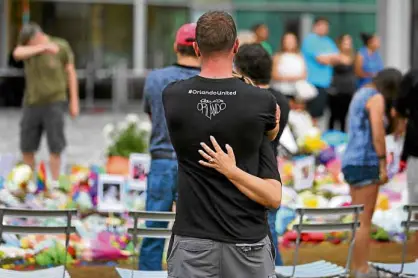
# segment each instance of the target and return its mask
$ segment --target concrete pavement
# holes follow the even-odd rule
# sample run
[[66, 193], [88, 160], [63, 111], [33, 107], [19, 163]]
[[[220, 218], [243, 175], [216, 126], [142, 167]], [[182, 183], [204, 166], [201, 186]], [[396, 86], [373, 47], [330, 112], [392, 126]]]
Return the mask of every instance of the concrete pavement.
[[[80, 163], [81, 164], [102, 164], [106, 161], [105, 152], [105, 144], [102, 131], [103, 127], [108, 123], [114, 123], [123, 119], [129, 113], [113, 113], [108, 111], [97, 113], [82, 113], [77, 119], [73, 120], [68, 116], [66, 120], [66, 132], [68, 146], [63, 157], [68, 164]], [[19, 148], [19, 124], [22, 112], [18, 109], [11, 109], [0, 108], [0, 155], [3, 154], [13, 153], [20, 157]], [[42, 140], [41, 146], [37, 155], [37, 160], [48, 160], [48, 153], [45, 136]], [[143, 113], [138, 114], [142, 120], [147, 120], [147, 116]], [[129, 109], [130, 113], [133, 111], [141, 112], [140, 105], [135, 109]]]

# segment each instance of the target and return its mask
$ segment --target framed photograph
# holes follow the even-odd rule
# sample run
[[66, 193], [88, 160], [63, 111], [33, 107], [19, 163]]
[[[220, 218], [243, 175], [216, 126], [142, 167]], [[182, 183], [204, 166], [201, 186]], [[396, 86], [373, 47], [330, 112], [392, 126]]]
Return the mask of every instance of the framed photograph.
[[123, 212], [125, 209], [124, 203], [125, 191], [124, 184], [125, 186], [125, 179], [123, 176], [115, 175], [108, 175], [104, 174], [99, 176], [98, 189], [98, 210], [105, 212]]
[[405, 139], [401, 137], [396, 139], [393, 135], [389, 135], [385, 137], [386, 143], [386, 147], [387, 155], [386, 153], [387, 161], [387, 172], [388, 176], [390, 179], [394, 177], [399, 171], [400, 164], [400, 160], [403, 148], [404, 140]]
[[313, 185], [315, 174], [315, 158], [312, 156], [307, 156], [309, 157], [304, 157], [295, 159], [294, 162], [293, 169], [294, 189], [298, 191], [311, 188]]
[[145, 191], [147, 183], [147, 179], [150, 168], [151, 158], [149, 154], [131, 154], [129, 161], [129, 186], [131, 190]]

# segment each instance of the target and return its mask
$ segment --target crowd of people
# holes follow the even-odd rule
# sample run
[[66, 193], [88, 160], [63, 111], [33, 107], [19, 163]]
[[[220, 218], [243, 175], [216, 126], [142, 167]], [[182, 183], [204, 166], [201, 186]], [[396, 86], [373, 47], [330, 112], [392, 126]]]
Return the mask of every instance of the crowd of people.
[[297, 35], [290, 32], [283, 34], [277, 52], [273, 52], [273, 47], [267, 43], [269, 35], [268, 27], [263, 24], [258, 24], [253, 27], [251, 32], [246, 31], [239, 34], [240, 44], [253, 43], [260, 43], [268, 53], [273, 56], [273, 63], [271, 85], [276, 89], [288, 96], [294, 96], [304, 82], [314, 86], [317, 96], [306, 102], [307, 109], [315, 120], [323, 116], [328, 104], [330, 111], [328, 129], [340, 129], [346, 132], [346, 119], [350, 102], [356, 89], [370, 82], [372, 77], [383, 68], [383, 62], [379, 53], [380, 43], [379, 37], [374, 34], [360, 33], [361, 39], [364, 45], [356, 52], [353, 45], [353, 40], [350, 34], [342, 34], [335, 41], [328, 37], [329, 29], [329, 22], [326, 18], [320, 17], [315, 19], [311, 33], [306, 36], [300, 45]]
[[[282, 38], [279, 52], [275, 53], [267, 41], [269, 28], [261, 23], [240, 39], [234, 20], [227, 12], [213, 11], [202, 15], [197, 22], [183, 25], [176, 34], [174, 46], [178, 61], [173, 65], [152, 71], [146, 78], [144, 90], [144, 111], [149, 115], [152, 125], [150, 152], [152, 160], [147, 182], [146, 209], [150, 211], [170, 211], [176, 202], [176, 217], [167, 257], [169, 277], [275, 277], [274, 265], [282, 265], [275, 228], [276, 214], [281, 202], [281, 183], [277, 162], [277, 148], [284, 129], [289, 125], [295, 133], [307, 132], [305, 126], [315, 126], [329, 103], [331, 113], [329, 128], [333, 130], [338, 122], [341, 129], [346, 131], [347, 116], [349, 140], [343, 159], [343, 171], [346, 181], [350, 184], [352, 203], [365, 205], [356, 241], [352, 268], [356, 277], [375, 277], [375, 271], [368, 266], [369, 233], [379, 186], [387, 182], [385, 135], [394, 131], [398, 135], [406, 133], [403, 161], [408, 161], [408, 183], [410, 203], [418, 201], [418, 153], [418, 71], [412, 70], [404, 76], [396, 69], [385, 69], [379, 53], [379, 38], [375, 35], [362, 34], [364, 45], [355, 55], [351, 36], [345, 33], [335, 41], [328, 37], [329, 23], [326, 18], [317, 18], [310, 33], [303, 40], [300, 46], [296, 34], [286, 33]], [[71, 49], [64, 40], [48, 36], [34, 23], [22, 28], [19, 45], [14, 52], [15, 59], [24, 61], [27, 85], [21, 131], [21, 147], [25, 163], [32, 166], [42, 131], [46, 132], [51, 154], [51, 167], [54, 177], [65, 142], [63, 134], [63, 105], [67, 98], [64, 90], [69, 86], [70, 96], [70, 112], [73, 117], [78, 116], [78, 94]], [[165, 240], [147, 238], [142, 241], [139, 264], [140, 270], [161, 270]], [[153, 228], [164, 228], [169, 224], [149, 221], [146, 225]]]

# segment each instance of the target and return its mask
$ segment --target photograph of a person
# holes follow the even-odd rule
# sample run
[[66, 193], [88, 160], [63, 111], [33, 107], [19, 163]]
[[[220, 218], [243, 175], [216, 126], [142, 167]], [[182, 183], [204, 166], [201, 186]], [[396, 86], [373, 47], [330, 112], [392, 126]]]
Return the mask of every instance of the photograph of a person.
[[402, 138], [396, 138], [392, 135], [389, 135], [385, 137], [386, 143], [386, 147], [387, 155], [386, 153], [387, 161], [387, 172], [388, 176], [390, 179], [394, 177], [399, 171], [399, 167], [400, 163], [401, 155], [404, 143], [404, 139]]
[[306, 166], [302, 168], [303, 179], [308, 179], [310, 174], [310, 167], [308, 166]]
[[120, 202], [121, 201], [120, 190], [120, 184], [105, 183], [104, 185], [103, 183], [103, 202], [110, 204], [116, 204]]
[[125, 180], [123, 176], [111, 175], [99, 175], [98, 198], [98, 208], [100, 211], [117, 212], [122, 212], [124, 209], [124, 188]]
[[137, 180], [144, 181], [146, 179], [147, 175], [144, 165], [140, 163], [133, 165], [133, 177], [131, 177], [135, 180]]
[[294, 188], [297, 190], [301, 190], [311, 188], [313, 185], [315, 174], [315, 158], [310, 156], [309, 157], [305, 157], [297, 159], [294, 162], [293, 170], [294, 182]]
[[151, 157], [147, 154], [131, 154], [129, 161], [129, 189], [144, 191], [146, 187], [147, 181], [147, 177], [149, 172]]

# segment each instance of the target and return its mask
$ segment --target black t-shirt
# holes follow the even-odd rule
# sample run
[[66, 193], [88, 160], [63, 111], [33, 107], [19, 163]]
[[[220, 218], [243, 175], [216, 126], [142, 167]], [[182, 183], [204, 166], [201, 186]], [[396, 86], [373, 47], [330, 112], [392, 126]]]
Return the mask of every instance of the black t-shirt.
[[[167, 124], [171, 140], [177, 155], [179, 165], [178, 172], [178, 201], [176, 207], [176, 218], [173, 229], [173, 234], [177, 235], [211, 239], [218, 241], [234, 243], [247, 242], [257, 242], [266, 236], [268, 228], [266, 216], [266, 208], [251, 200], [239, 191], [226, 177], [215, 170], [200, 165], [198, 161], [202, 159], [198, 151], [201, 147], [199, 142], [204, 142], [211, 146], [209, 138], [212, 134], [223, 148], [227, 142], [234, 150], [237, 166], [241, 169], [250, 174], [269, 179], [279, 179], [277, 167], [271, 166], [260, 169], [260, 152], [265, 132], [274, 128], [275, 122], [276, 100], [268, 91], [249, 85], [236, 78], [218, 79], [208, 79], [197, 76], [190, 79], [169, 84], [163, 92], [163, 101]], [[271, 148], [270, 142], [265, 141], [265, 148]], [[269, 163], [274, 163], [274, 158], [264, 159]], [[264, 154], [268, 155], [268, 150]]]
[[279, 131], [277, 136], [274, 141], [272, 141], [273, 148], [275, 157], [277, 157], [278, 153], [277, 148], [278, 147], [280, 138], [284, 130], [284, 129], [288, 122], [288, 118], [290, 109], [289, 102], [286, 96], [285, 96], [281, 93], [271, 88], [267, 89], [275, 98], [277, 103], [280, 108], [281, 114], [280, 113]]
[[418, 89], [418, 69], [412, 69], [404, 76], [401, 83], [401, 87], [398, 98], [395, 104], [396, 109], [402, 116], [408, 118], [407, 127], [405, 139], [402, 159], [406, 160], [408, 156], [418, 157]]

